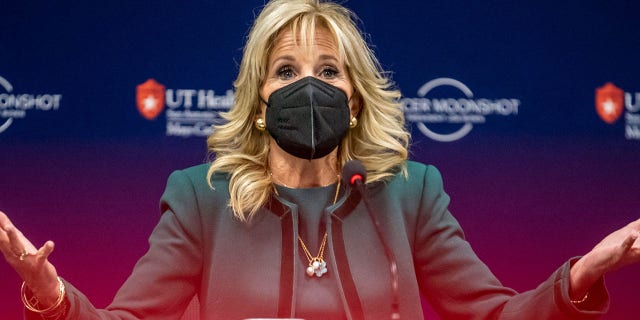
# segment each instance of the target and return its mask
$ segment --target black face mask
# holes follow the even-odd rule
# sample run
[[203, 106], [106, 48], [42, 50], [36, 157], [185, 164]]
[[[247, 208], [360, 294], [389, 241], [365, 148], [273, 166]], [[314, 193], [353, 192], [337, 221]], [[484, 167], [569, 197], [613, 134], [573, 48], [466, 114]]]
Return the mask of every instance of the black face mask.
[[280, 147], [288, 153], [299, 158], [308, 159], [316, 159], [326, 156], [338, 146], [349, 130], [350, 112], [346, 93], [338, 88], [311, 76], [308, 76], [275, 91], [269, 97], [266, 110], [266, 128]]

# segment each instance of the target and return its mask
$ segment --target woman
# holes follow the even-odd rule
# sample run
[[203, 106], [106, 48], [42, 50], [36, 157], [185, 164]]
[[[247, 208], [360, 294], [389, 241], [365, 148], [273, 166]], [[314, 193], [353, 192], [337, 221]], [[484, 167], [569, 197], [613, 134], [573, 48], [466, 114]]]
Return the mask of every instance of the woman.
[[[29, 319], [178, 319], [194, 295], [201, 301], [200, 314], [202, 319], [240, 319], [254, 317], [295, 317], [311, 319], [354, 319], [423, 318], [419, 295], [423, 293], [443, 319], [591, 319], [607, 311], [608, 297], [602, 281], [603, 274], [640, 259], [640, 219], [613, 233], [583, 257], [568, 261], [535, 290], [519, 293], [502, 286], [471, 249], [456, 221], [447, 210], [449, 199], [443, 190], [440, 176], [436, 168], [407, 161], [408, 132], [404, 129], [402, 109], [396, 101], [399, 97], [356, 28], [351, 13], [340, 5], [309, 0], [275, 0], [267, 4], [256, 20], [249, 35], [237, 80], [235, 106], [226, 116], [228, 123], [218, 126], [207, 142], [216, 159], [209, 165], [203, 165], [172, 173], [161, 201], [163, 216], [151, 235], [149, 252], [142, 257], [110, 306], [99, 311], [76, 288], [59, 277], [56, 269], [47, 259], [55, 247], [50, 241], [37, 250], [12, 224], [6, 215], [0, 212], [0, 247], [8, 263], [12, 265], [24, 280], [22, 295]], [[366, 166], [368, 191], [354, 189], [341, 175], [344, 165], [354, 158]]]

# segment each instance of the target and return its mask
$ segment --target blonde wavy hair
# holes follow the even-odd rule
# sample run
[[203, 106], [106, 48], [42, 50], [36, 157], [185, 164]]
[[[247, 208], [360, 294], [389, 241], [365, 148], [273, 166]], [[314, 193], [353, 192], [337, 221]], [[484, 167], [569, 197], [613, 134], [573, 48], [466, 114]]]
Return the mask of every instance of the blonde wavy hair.
[[357, 17], [348, 9], [335, 3], [316, 0], [274, 0], [266, 4], [250, 30], [244, 50], [238, 76], [234, 83], [235, 93], [234, 107], [222, 115], [228, 122], [216, 127], [207, 140], [208, 149], [215, 157], [208, 171], [207, 179], [212, 187], [212, 176], [217, 172], [223, 172], [229, 175], [230, 206], [237, 218], [243, 221], [249, 220], [271, 196], [273, 184], [268, 173], [269, 134], [254, 127], [255, 116], [260, 113], [259, 91], [267, 72], [268, 60], [278, 35], [287, 28], [297, 35], [302, 43], [312, 43], [316, 26], [323, 27], [330, 31], [336, 42], [340, 59], [344, 61], [354, 88], [354, 93], [362, 104], [358, 117], [358, 125], [350, 130], [339, 146], [338, 163], [340, 167], [350, 160], [356, 159], [361, 161], [367, 170], [368, 183], [384, 180], [400, 170], [406, 176], [406, 164], [410, 135], [405, 127], [403, 111], [399, 102], [400, 92], [393, 88], [393, 84], [385, 75], [380, 65], [356, 24]]

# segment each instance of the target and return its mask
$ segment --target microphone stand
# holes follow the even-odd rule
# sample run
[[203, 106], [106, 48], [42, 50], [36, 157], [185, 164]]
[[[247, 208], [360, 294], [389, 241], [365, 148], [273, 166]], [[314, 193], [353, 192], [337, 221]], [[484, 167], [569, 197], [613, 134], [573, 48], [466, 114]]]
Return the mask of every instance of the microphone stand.
[[364, 204], [372, 222], [373, 222], [376, 233], [382, 244], [386, 257], [389, 262], [392, 290], [391, 319], [394, 320], [400, 319], [399, 306], [399, 291], [398, 287], [399, 285], [398, 272], [396, 260], [394, 255], [384, 238], [381, 231], [379, 222], [372, 209], [368, 199], [367, 189], [363, 181], [366, 176], [366, 171], [360, 162], [357, 167], [361, 167], [362, 173], [358, 172], [353, 173], [349, 178], [349, 184], [355, 187], [362, 196]]

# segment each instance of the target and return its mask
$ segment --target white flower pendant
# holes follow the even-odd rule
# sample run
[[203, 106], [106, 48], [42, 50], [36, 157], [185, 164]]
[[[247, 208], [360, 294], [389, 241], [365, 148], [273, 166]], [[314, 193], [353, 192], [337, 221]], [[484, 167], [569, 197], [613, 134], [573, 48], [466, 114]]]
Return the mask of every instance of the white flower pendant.
[[327, 272], [326, 263], [322, 258], [313, 258], [306, 270], [307, 275], [311, 277], [316, 276], [316, 277], [320, 277]]

